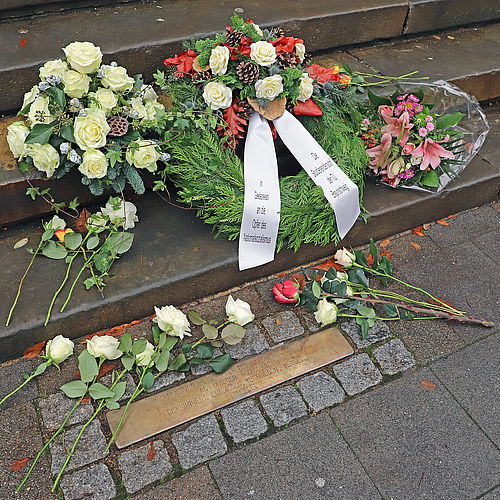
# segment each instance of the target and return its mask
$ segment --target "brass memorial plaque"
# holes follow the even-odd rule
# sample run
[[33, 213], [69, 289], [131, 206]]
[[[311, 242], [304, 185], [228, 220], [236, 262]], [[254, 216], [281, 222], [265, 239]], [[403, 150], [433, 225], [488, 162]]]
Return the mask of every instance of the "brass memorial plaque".
[[[223, 374], [212, 373], [135, 402], [130, 405], [123, 423], [115, 441], [118, 448], [122, 448], [142, 440], [247, 397], [352, 354], [353, 350], [337, 328], [330, 328], [304, 338], [297, 340], [236, 363]], [[108, 412], [107, 417], [112, 433], [115, 430], [123, 409]]]

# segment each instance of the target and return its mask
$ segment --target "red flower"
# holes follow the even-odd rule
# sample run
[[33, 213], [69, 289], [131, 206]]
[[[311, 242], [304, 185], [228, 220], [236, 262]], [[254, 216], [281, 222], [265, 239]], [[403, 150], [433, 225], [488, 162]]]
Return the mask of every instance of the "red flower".
[[304, 43], [302, 39], [298, 38], [282, 36], [274, 41], [269, 42], [276, 48], [276, 54], [278, 55], [282, 54], [286, 52], [291, 52], [294, 50], [295, 44], [300, 43]]
[[175, 75], [177, 77], [181, 77], [193, 72], [193, 62], [197, 55], [194, 51], [188, 50], [171, 58], [165, 59], [164, 63], [167, 67], [175, 65], [177, 68]]
[[335, 66], [331, 68], [325, 68], [317, 64], [313, 64], [308, 66], [307, 70], [311, 78], [315, 79], [321, 83], [339, 79], [335, 76], [339, 73], [339, 67]]
[[314, 116], [322, 116], [322, 110], [311, 98], [303, 102], [298, 101], [294, 108], [294, 114], [298, 116], [299, 115]]
[[294, 303], [298, 302], [299, 298], [299, 285], [297, 282], [290, 280], [286, 280], [282, 283], [277, 282], [273, 288], [273, 293], [278, 303]]
[[250, 46], [253, 42], [252, 38], [250, 37], [242, 36], [239, 45], [239, 52], [243, 55], [247, 57], [250, 57]]
[[225, 46], [229, 49], [230, 53], [230, 59], [233, 60], [237, 60], [238, 58], [238, 50], [237, 48], [226, 43], [222, 43], [221, 45]]

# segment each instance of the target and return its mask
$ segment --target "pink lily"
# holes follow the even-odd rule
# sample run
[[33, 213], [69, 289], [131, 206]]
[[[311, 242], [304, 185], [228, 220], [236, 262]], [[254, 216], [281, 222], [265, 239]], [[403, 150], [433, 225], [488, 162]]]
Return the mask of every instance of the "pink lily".
[[409, 155], [407, 154], [412, 154], [415, 149], [415, 145], [412, 143], [406, 143], [403, 148], [403, 154]]
[[377, 174], [379, 169], [380, 168], [386, 166], [389, 161], [392, 139], [390, 133], [386, 133], [382, 136], [380, 144], [372, 148], [366, 150], [368, 156], [373, 159], [370, 162], [370, 166]]
[[408, 140], [409, 136], [409, 131], [415, 126], [409, 122], [410, 117], [408, 112], [404, 112], [398, 117], [393, 117], [385, 113], [381, 113], [382, 117], [387, 124], [386, 126], [382, 127], [381, 132], [384, 133], [390, 133], [392, 137], [397, 137], [400, 146], [404, 146]]
[[[416, 157], [424, 157], [420, 165], [420, 170], [425, 170], [430, 165], [435, 170], [441, 162], [441, 158], [452, 158], [454, 154], [435, 142], [431, 139], [425, 139], [411, 154]], [[439, 142], [446, 142], [446, 138], [445, 140]]]

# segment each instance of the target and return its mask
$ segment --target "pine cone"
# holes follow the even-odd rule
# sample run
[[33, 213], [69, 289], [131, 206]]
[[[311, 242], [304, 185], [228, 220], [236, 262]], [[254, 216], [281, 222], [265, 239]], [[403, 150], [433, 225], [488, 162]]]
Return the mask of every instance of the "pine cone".
[[295, 68], [299, 63], [299, 61], [298, 56], [290, 52], [286, 52], [282, 54], [277, 56], [276, 60], [280, 68], [284, 69], [291, 68]]
[[239, 112], [237, 113], [239, 117], [240, 117], [248, 121], [253, 111], [253, 109], [250, 105], [247, 100], [240, 100], [239, 99], [238, 104], [241, 108], [244, 108]]
[[310, 53], [306, 53], [302, 62], [302, 66], [305, 67], [310, 66], [312, 63], [312, 56]]
[[111, 130], [108, 135], [117, 137], [125, 135], [128, 131], [129, 123], [127, 119], [123, 117], [117, 116], [112, 116], [107, 119], [107, 122]]
[[243, 61], [238, 65], [236, 69], [237, 75], [241, 82], [245, 84], [254, 84], [258, 80], [259, 76], [259, 68], [255, 65], [247, 61]]
[[226, 28], [225, 37], [226, 35], [226, 41], [228, 45], [236, 47], [239, 45], [241, 38], [244, 34], [242, 32], [237, 30], [233, 30], [230, 28]]
[[210, 80], [210, 79], [212, 75], [210, 70], [204, 70], [206, 71], [194, 72], [190, 75], [193, 81], [205, 81]]
[[287, 100], [285, 108], [289, 113], [294, 114], [294, 104], [290, 101], [292, 100]]
[[275, 36], [280, 37], [285, 36], [285, 31], [280, 27], [276, 27], [275, 29], [274, 27], [274, 32]]

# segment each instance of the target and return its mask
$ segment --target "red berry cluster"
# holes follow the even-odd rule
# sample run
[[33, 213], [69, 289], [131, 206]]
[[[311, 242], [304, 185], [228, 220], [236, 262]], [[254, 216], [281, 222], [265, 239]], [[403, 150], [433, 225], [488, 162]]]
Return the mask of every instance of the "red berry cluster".
[[361, 133], [361, 137], [364, 143], [365, 147], [366, 148], [370, 148], [376, 146], [377, 142], [374, 135], [377, 131], [378, 133], [378, 128], [371, 128]]

